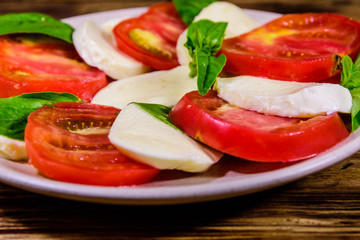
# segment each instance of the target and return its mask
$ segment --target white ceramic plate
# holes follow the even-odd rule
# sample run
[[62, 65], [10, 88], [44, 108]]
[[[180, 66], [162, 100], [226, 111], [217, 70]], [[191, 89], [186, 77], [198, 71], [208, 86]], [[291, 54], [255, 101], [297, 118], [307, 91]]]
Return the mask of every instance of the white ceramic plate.
[[[328, 167], [352, 155], [360, 149], [360, 129], [353, 133], [343, 142], [314, 158], [299, 162], [286, 164], [282, 163], [256, 163], [228, 157], [215, 164], [210, 170], [202, 174], [191, 174], [174, 171], [163, 171], [150, 183], [134, 187], [103, 187], [66, 183], [52, 180], [39, 175], [33, 167], [26, 163], [21, 163], [0, 159], [0, 180], [4, 183], [26, 190], [51, 196], [75, 200], [102, 203], [140, 205], [173, 204], [207, 201], [226, 198], [248, 194], [278, 186], [298, 179]], [[144, 8], [129, 9], [95, 13], [70, 18], [63, 20], [76, 27], [83, 21], [89, 19], [98, 23], [114, 18], [138, 15], [147, 9]], [[246, 10], [251, 16], [264, 23], [280, 15], [279, 14], [250, 10]]]

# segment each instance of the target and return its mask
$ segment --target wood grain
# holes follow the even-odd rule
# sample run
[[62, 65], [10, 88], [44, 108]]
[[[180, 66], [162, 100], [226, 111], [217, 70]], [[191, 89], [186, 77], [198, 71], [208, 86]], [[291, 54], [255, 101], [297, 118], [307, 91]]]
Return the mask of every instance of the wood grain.
[[[73, 240], [96, 239], [173, 239], [183, 240], [192, 239], [327, 239], [360, 239], [360, 152], [327, 169], [282, 187], [250, 195], [224, 200], [203, 203], [169, 206], [141, 206], [143, 207], [94, 204], [52, 198], [20, 190], [0, 183], [0, 239], [69, 239]], [[1, 0], [0, 5], [0, 14], [11, 12], [36, 11], [47, 13], [58, 18], [62, 18], [80, 14], [131, 7], [148, 6], [159, 1], [81, 0], [18, 0]], [[282, 13], [303, 12], [336, 12], [360, 20], [360, 0], [354, 0], [293, 0], [238, 0], [233, 2], [244, 8], [264, 10]]]

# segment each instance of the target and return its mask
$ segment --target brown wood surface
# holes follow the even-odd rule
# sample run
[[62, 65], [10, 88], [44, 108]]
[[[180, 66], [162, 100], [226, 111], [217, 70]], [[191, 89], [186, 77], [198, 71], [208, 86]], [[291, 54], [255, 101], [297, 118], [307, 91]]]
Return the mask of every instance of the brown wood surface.
[[[171, 206], [144, 206], [140, 207], [105, 205], [78, 202], [47, 197], [0, 184], [0, 239], [167, 239], [360, 239], [360, 152], [327, 169], [287, 185], [270, 190], [242, 197], [212, 202]], [[31, 11], [38, 11], [50, 14], [58, 18], [98, 11], [150, 5], [158, 1], [87, 0], [0, 0], [0, 13]], [[336, 12], [360, 20], [360, 0], [354, 0], [242, 0], [234, 1], [242, 7], [285, 13], [314, 11], [319, 12]]]

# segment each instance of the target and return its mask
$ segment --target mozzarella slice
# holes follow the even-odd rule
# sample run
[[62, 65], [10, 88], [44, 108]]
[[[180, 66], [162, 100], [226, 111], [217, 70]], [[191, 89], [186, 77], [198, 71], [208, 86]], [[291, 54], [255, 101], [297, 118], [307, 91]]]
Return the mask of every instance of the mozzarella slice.
[[112, 126], [109, 133], [109, 141], [123, 153], [140, 162], [150, 165], [159, 169], [175, 169], [190, 172], [201, 172], [206, 170], [221, 158], [223, 154], [207, 147], [199, 143], [180, 131], [162, 122], [135, 104], [128, 104], [119, 114]]
[[189, 53], [187, 48], [183, 45], [186, 43], [187, 39], [187, 30], [185, 30], [178, 38], [176, 47], [176, 51], [179, 64], [182, 65], [188, 66], [189, 64], [192, 60], [192, 58]]
[[125, 17], [115, 18], [108, 20], [100, 25], [99, 26], [100, 29], [103, 35], [115, 46], [116, 46], [116, 41], [113, 32], [112, 32], [115, 26], [120, 23], [120, 22], [129, 18], [132, 18], [129, 16], [123, 16]]
[[[242, 34], [252, 30], [260, 25], [258, 22], [236, 5], [228, 2], [215, 2], [201, 10], [200, 14], [194, 18], [194, 22], [203, 19], [208, 19], [214, 22], [228, 22], [225, 34], [225, 38], [231, 38]], [[187, 40], [187, 31], [185, 30], [179, 37], [176, 48], [177, 52], [178, 60], [181, 65], [188, 65], [192, 60], [188, 52], [188, 50], [184, 45]]]
[[290, 117], [295, 117], [306, 118], [326, 113], [339, 112], [349, 113], [352, 105], [352, 97], [349, 90], [337, 84], [323, 83], [306, 83], [272, 80], [263, 78], [248, 76], [240, 76], [231, 78], [218, 78], [213, 88], [217, 90], [219, 97], [234, 105], [251, 110], [266, 114]]
[[214, 2], [205, 8], [201, 10], [201, 12], [195, 17], [194, 22], [203, 19], [208, 19], [214, 22], [229, 22], [225, 33], [225, 38], [231, 38], [242, 34], [252, 30], [255, 28], [261, 26], [258, 22], [236, 5], [232, 3], [226, 2]]
[[80, 27], [76, 28], [73, 34], [73, 41], [76, 49], [79, 54], [86, 63], [103, 71], [110, 77], [114, 79], [119, 79], [140, 74], [149, 71], [149, 68], [136, 60], [123, 53], [117, 48], [112, 35], [111, 26], [114, 26], [114, 21], [110, 24], [105, 25], [101, 28], [93, 22], [89, 21], [85, 21]]
[[2, 158], [19, 161], [20, 160], [26, 160], [28, 159], [27, 150], [26, 152], [25, 142], [23, 141], [11, 139], [3, 136], [0, 136], [0, 157]]
[[109, 84], [98, 92], [93, 98], [92, 103], [113, 106], [121, 109], [129, 103], [134, 102], [156, 103], [168, 106], [174, 106], [180, 99], [186, 93], [197, 89], [196, 78], [189, 78], [189, 68], [185, 66], [180, 66], [167, 71], [158, 71], [144, 74], [121, 80], [122, 81], [116, 81]]

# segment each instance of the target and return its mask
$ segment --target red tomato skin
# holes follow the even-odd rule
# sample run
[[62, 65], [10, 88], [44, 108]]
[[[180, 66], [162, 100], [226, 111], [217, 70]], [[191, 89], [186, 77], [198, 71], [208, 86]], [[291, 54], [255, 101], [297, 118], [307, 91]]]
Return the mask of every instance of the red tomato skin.
[[98, 121], [103, 121], [104, 125], [109, 127], [112, 123], [120, 110], [112, 107], [83, 103], [56, 103], [54, 108], [48, 107], [44, 107], [30, 114], [28, 120], [28, 124], [25, 129], [25, 141], [26, 147], [29, 157], [29, 163], [33, 165], [40, 173], [50, 178], [66, 182], [91, 185], [110, 186], [136, 185], [148, 182], [158, 174], [160, 170], [154, 168], [137, 162], [123, 154], [112, 145], [108, 138], [108, 130], [100, 133], [88, 134], [81, 134], [74, 132], [70, 132], [63, 126], [63, 122], [69, 121], [69, 127], [76, 123], [81, 124], [83, 119], [88, 119], [91, 115], [91, 120], [84, 124], [94, 124]]
[[84, 77], [86, 76], [55, 76], [51, 75], [33, 76], [23, 76], [9, 73], [5, 72], [0, 72], [0, 98], [6, 98], [23, 94], [23, 93], [42, 92], [67, 92], [75, 95], [80, 98], [86, 102], [90, 102], [97, 92], [108, 84], [108, 81], [105, 74], [101, 72], [96, 73], [92, 76]]
[[223, 53], [227, 58], [227, 62], [224, 68], [227, 71], [239, 75], [249, 75], [269, 78], [279, 80], [306, 82], [322, 81], [340, 73], [339, 61], [343, 55], [350, 55], [354, 60], [360, 49], [360, 22], [340, 15], [328, 13], [307, 13], [305, 14], [288, 14], [274, 20], [254, 30], [234, 38], [224, 40], [222, 47], [219, 53]]
[[309, 119], [294, 119], [265, 115], [249, 111], [230, 105], [216, 96], [216, 92], [211, 91], [207, 94], [202, 96], [195, 91], [187, 94], [177, 103], [170, 113], [170, 117], [173, 123], [190, 136], [213, 148], [233, 156], [249, 160], [263, 162], [286, 162], [306, 159], [314, 156], [328, 149], [347, 137], [349, 133], [339, 115], [335, 113], [325, 116], [320, 116]]
[[[157, 70], [169, 70], [179, 65], [176, 53], [176, 43], [179, 36], [186, 28], [186, 26], [182, 21], [175, 8], [174, 4], [170, 2], [164, 2], [155, 4], [149, 8], [147, 12], [138, 17], [125, 20], [119, 23], [113, 30], [113, 31], [117, 45], [121, 51], [148, 66]], [[164, 40], [164, 49], [171, 53], [171, 57], [170, 58], [145, 50], [133, 41], [129, 36], [130, 31], [137, 28], [150, 31], [160, 39]]]
[[41, 152], [37, 151], [37, 146], [28, 143], [27, 150], [32, 153], [31, 161], [30, 163], [42, 174], [50, 178], [65, 182], [89, 185], [106, 186], [127, 186], [144, 184], [152, 179], [158, 174], [159, 170], [150, 170], [145, 168], [135, 169], [131, 171], [125, 171], [121, 169], [108, 171], [106, 170], [97, 170], [79, 167], [60, 163], [61, 162], [52, 161], [42, 155]]
[[[322, 81], [329, 78], [334, 75], [333, 71], [334, 63], [334, 57], [332, 56], [308, 60], [298, 60], [292, 61], [276, 60], [260, 56], [254, 56], [240, 55], [235, 53], [221, 51], [221, 53], [225, 54], [227, 58], [232, 60], [227, 62], [224, 70], [239, 75], [247, 75], [261, 77], [265, 77], [270, 79], [279, 80], [303, 82], [307, 82]], [[246, 63], [245, 67], [239, 67], [238, 63]]]
[[73, 46], [62, 41], [48, 38], [34, 41], [28, 40], [20, 35], [14, 38], [6, 36], [0, 36], [0, 98], [5, 98], [32, 92], [67, 92], [75, 95], [87, 102], [89, 102], [97, 92], [99, 90], [107, 85], [108, 81], [105, 73], [89, 66], [82, 61], [76, 52]]

